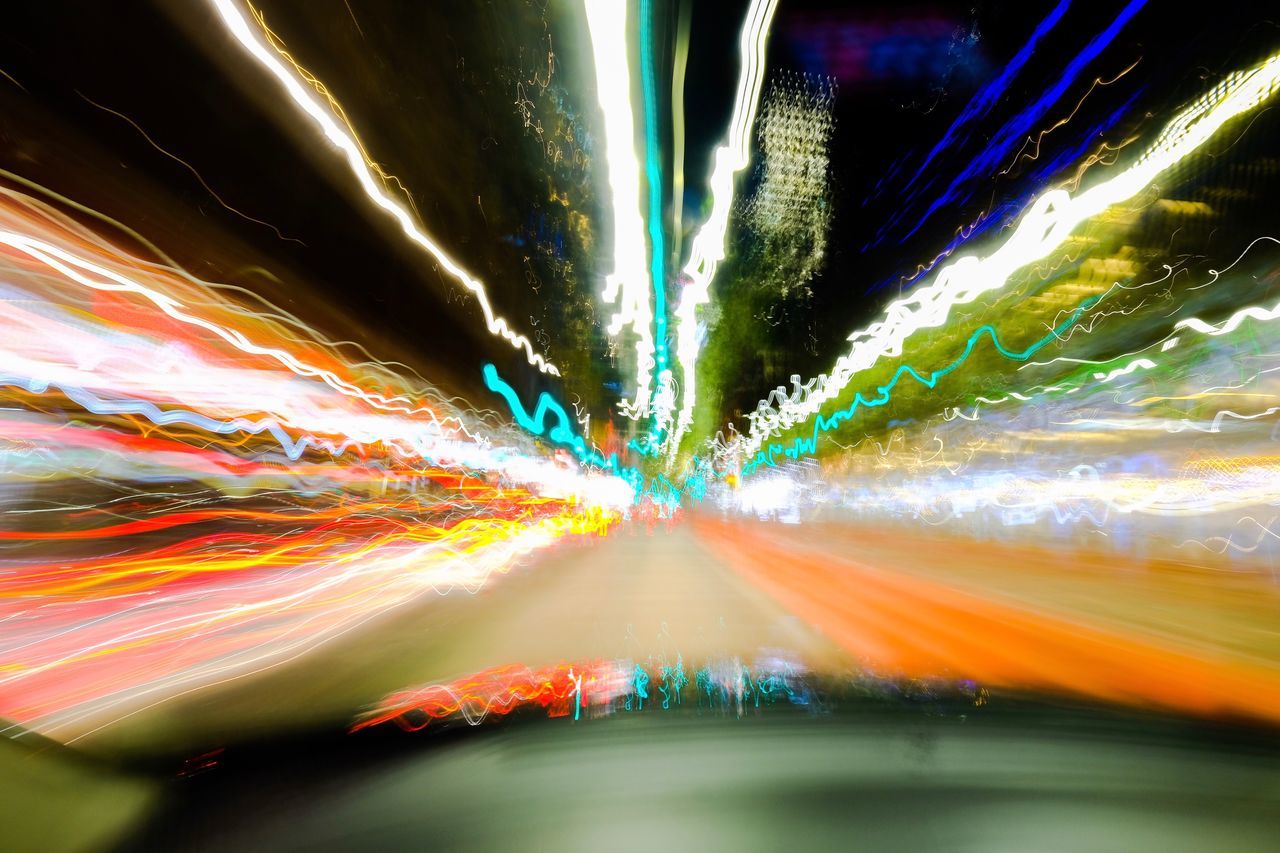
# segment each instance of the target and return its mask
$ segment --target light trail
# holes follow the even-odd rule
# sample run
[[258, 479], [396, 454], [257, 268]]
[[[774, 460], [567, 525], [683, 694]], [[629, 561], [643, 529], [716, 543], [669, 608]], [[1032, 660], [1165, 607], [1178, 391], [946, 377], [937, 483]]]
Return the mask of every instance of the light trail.
[[1175, 324], [1175, 330], [1186, 328], [1214, 337], [1231, 333], [1241, 326], [1245, 321], [1250, 319], [1263, 322], [1268, 322], [1280, 318], [1280, 303], [1269, 309], [1257, 305], [1242, 309], [1223, 322], [1215, 326], [1197, 318], [1190, 318], [1182, 320]]
[[0, 438], [0, 509], [8, 520], [0, 545], [0, 715], [35, 731], [76, 737], [161, 701], [278, 666], [395, 609], [432, 594], [478, 590], [526, 556], [568, 537], [604, 535], [634, 499], [626, 482], [546, 456], [510, 427], [503, 427], [376, 362], [351, 363], [337, 346], [267, 305], [261, 314], [180, 269], [127, 254], [74, 218], [17, 191], [0, 190]]
[[733, 204], [735, 176], [749, 165], [751, 139], [764, 78], [766, 50], [770, 26], [777, 7], [777, 0], [753, 0], [739, 40], [740, 74], [726, 143], [716, 149], [709, 183], [712, 196], [711, 212], [692, 240], [690, 257], [683, 270], [685, 278], [681, 297], [676, 311], [677, 358], [681, 366], [681, 407], [667, 451], [672, 457], [678, 452], [683, 436], [691, 426], [696, 401], [697, 321], [699, 308], [711, 302], [710, 288], [718, 265], [726, 256], [725, 240]]
[[[545, 437], [553, 443], [569, 449], [582, 465], [607, 471], [609, 476], [598, 481], [595, 488], [599, 490], [596, 497], [615, 508], [623, 508], [633, 500], [638, 503], [647, 498], [670, 516], [678, 511], [685, 495], [698, 495], [702, 486], [703, 471], [695, 471], [679, 488], [663, 475], [648, 477], [639, 468], [623, 465], [614, 453], [607, 457], [575, 433], [572, 420], [562, 404], [547, 392], [542, 392], [532, 413], [526, 410], [514, 388], [499, 376], [493, 364], [485, 364], [483, 370], [485, 386], [504, 399], [517, 424], [534, 436]], [[630, 489], [629, 493], [621, 486], [624, 482]]]
[[686, 131], [685, 126], [685, 91], [689, 51], [692, 4], [681, 2], [678, 6], [671, 87], [672, 155], [672, 185], [671, 189], [672, 223], [672, 254], [677, 263], [682, 254], [682, 245], [684, 213]]
[[495, 667], [448, 681], [398, 691], [383, 698], [376, 706], [358, 717], [351, 731], [392, 723], [406, 731], [420, 731], [437, 721], [461, 718], [469, 725], [478, 726], [491, 716], [503, 716], [522, 708], [538, 705], [552, 718], [579, 718], [658, 709], [669, 711], [685, 706], [721, 710], [735, 709], [740, 716], [747, 708], [758, 708], [782, 701], [805, 706], [811, 702], [813, 687], [806, 667], [785, 659], [767, 659], [750, 666], [738, 658], [712, 661], [695, 670], [691, 679], [679, 654], [675, 663], [655, 661], [652, 657], [643, 664], [625, 660], [595, 660], [536, 667], [513, 664]]
[[363, 524], [335, 523], [328, 537], [302, 533], [265, 547], [248, 536], [194, 539], [180, 547], [110, 563], [71, 567], [79, 573], [40, 587], [0, 592], [5, 668], [0, 674], [0, 714], [36, 730], [57, 734], [78, 729], [86, 719], [111, 723], [126, 711], [196, 688], [251, 675], [297, 656], [429, 593], [446, 594], [453, 590], [478, 591], [522, 555], [550, 545], [567, 534], [599, 534], [610, 522], [571, 511], [537, 518], [469, 519], [441, 529], [415, 523], [403, 532], [393, 523], [376, 536], [377, 516]]
[[[495, 445], [447, 404], [422, 402], [435, 392], [385, 393], [368, 387], [406, 387], [402, 379], [362, 376], [333, 352], [288, 334], [279, 327], [209, 292], [211, 286], [178, 270], [137, 262], [66, 220], [53, 218], [25, 196], [7, 189], [0, 194], [0, 245], [10, 250], [0, 260], [16, 277], [53, 276], [34, 290], [0, 289], [7, 308], [0, 350], [6, 368], [0, 383], [33, 394], [60, 393], [97, 414], [140, 415], [159, 425], [193, 425], [224, 441], [231, 434], [272, 436], [292, 461], [300, 458], [308, 447], [327, 450], [330, 454], [383, 452], [404, 462], [425, 459], [564, 485], [566, 473], [556, 465]], [[126, 327], [78, 308], [88, 294], [127, 320]]]
[[[1258, 560], [1229, 567], [1234, 571], [1265, 571], [1274, 554], [1273, 538], [1261, 537], [1248, 551], [1233, 547], [1230, 532], [1255, 513], [1280, 502], [1274, 441], [1280, 432], [1275, 404], [1280, 363], [1280, 311], [1273, 292], [1279, 279], [1273, 254], [1250, 259], [1260, 246], [1274, 249], [1276, 238], [1258, 236], [1224, 267], [1210, 266], [1206, 278], [1192, 278], [1182, 262], [1138, 283], [1118, 279], [1094, 300], [1129, 301], [1111, 311], [1099, 311], [1055, 336], [1064, 347], [1078, 330], [1094, 352], [1114, 352], [1113, 342], [1125, 344], [1123, 352], [1092, 358], [1061, 356], [1016, 368], [972, 371], [951, 395], [972, 400], [972, 412], [947, 404], [938, 417], [933, 393], [894, 407], [895, 419], [878, 421], [851, 447], [833, 440], [825, 457], [805, 465], [778, 460], [778, 467], [735, 488], [716, 487], [712, 499], [728, 511], [795, 524], [833, 516], [852, 523], [895, 521], [910, 529], [923, 525], [964, 531], [980, 540], [1053, 537], [1062, 548], [1082, 538], [1104, 537], [1113, 560], [1158, 554], [1184, 561], [1181, 545], [1203, 543], [1214, 553], [1256, 554]], [[1004, 386], [1012, 379], [1057, 368], [1058, 375], [1015, 391]], [[1110, 314], [1125, 326], [1102, 339], [1096, 320]], [[901, 366], [877, 397], [856, 403], [880, 402], [899, 377], [922, 379]], [[792, 452], [813, 451], [816, 446], [798, 440]], [[1185, 316], [1193, 305], [1200, 316]]]
[[907, 519], [956, 519], [962, 516], [987, 513], [1012, 528], [1045, 520], [1060, 523], [1086, 518], [1100, 529], [1111, 513], [1183, 519], [1207, 519], [1219, 514], [1270, 506], [1280, 497], [1280, 463], [1275, 458], [1240, 456], [1219, 460], [1237, 467], [1232, 474], [1184, 466], [1183, 470], [1162, 477], [1125, 474], [1102, 475], [1083, 464], [1062, 473], [977, 468], [970, 474], [949, 476], [924, 488], [915, 479], [867, 488], [866, 495], [874, 495], [877, 515]]
[[816, 453], [818, 440], [823, 434], [837, 429], [842, 423], [851, 419], [862, 409], [886, 406], [892, 401], [893, 392], [902, 378], [909, 377], [930, 390], [943, 378], [952, 373], [965, 363], [983, 338], [990, 339], [993, 348], [1002, 356], [1015, 361], [1027, 361], [1037, 352], [1050, 344], [1059, 340], [1061, 335], [1077, 323], [1086, 311], [1097, 303], [1101, 297], [1094, 297], [1087, 300], [1049, 333], [1021, 351], [1011, 351], [1002, 344], [994, 327], [985, 324], [970, 335], [961, 354], [946, 366], [923, 375], [910, 365], [901, 365], [884, 385], [878, 386], [876, 395], [866, 398], [858, 391], [849, 406], [828, 416], [818, 415], [810, 438], [796, 438], [790, 448], [772, 443], [755, 458], [742, 465], [742, 477], [748, 476], [762, 465], [776, 466], [778, 457], [794, 460]]
[[592, 47], [598, 102], [604, 118], [604, 142], [612, 215], [612, 271], [607, 275], [602, 297], [605, 303], [618, 305], [608, 324], [607, 333], [616, 337], [629, 327], [636, 338], [636, 398], [622, 401], [619, 411], [635, 420], [650, 413], [653, 373], [656, 364], [650, 277], [646, 262], [645, 223], [642, 215], [641, 168], [634, 149], [634, 125], [628, 53], [627, 21], [630, 4], [621, 0], [584, 0]]
[[648, 230], [650, 237], [651, 272], [654, 300], [654, 335], [656, 370], [660, 376], [668, 371], [666, 300], [666, 259], [667, 249], [664, 238], [663, 193], [660, 146], [657, 121], [656, 48], [653, 35], [654, 11], [652, 0], [641, 0], [639, 9], [640, 29], [641, 73], [644, 100], [646, 181], [648, 192]]
[[1280, 56], [1274, 56], [1251, 70], [1230, 74], [1219, 85], [1178, 114], [1134, 164], [1117, 175], [1073, 196], [1064, 190], [1051, 190], [1036, 199], [1008, 239], [984, 259], [972, 256], [957, 258], [940, 270], [934, 282], [887, 306], [884, 319], [850, 335], [850, 352], [838, 359], [830, 375], [819, 376], [816, 389], [801, 402], [783, 401], [776, 411], [764, 400], [750, 418], [750, 430], [737, 449], [738, 458], [763, 462], [768, 460], [760, 448], [772, 436], [816, 415], [825, 403], [837, 398], [855, 377], [885, 357], [900, 355], [906, 339], [919, 330], [942, 326], [953, 307], [974, 301], [979, 295], [1003, 288], [1015, 271], [1042, 258], [1061, 246], [1074, 229], [1086, 220], [1137, 195], [1160, 175], [1203, 145], [1228, 121], [1249, 111], [1269, 99], [1280, 85]]
[[[1133, 574], [1145, 576], [1137, 591], [1158, 593], [1161, 604], [1193, 605], [1186, 620], [1201, 632], [1222, 630], [1203, 615], [1206, 597], [1218, 604], [1231, 596], [1223, 581], [1189, 567], [1143, 561], [1140, 573], [1083, 550], [1070, 550], [1064, 562], [1062, 550], [938, 536], [920, 540], [904, 539], [899, 531], [871, 529], [867, 526], [773, 527], [726, 524], [703, 517], [696, 522], [701, 541], [743, 577], [821, 631], [870, 671], [920, 677], [962, 673], [985, 685], [1064, 693], [1128, 705], [1163, 708], [1212, 717], [1226, 715], [1269, 721], [1280, 719], [1280, 674], [1271, 655], [1265, 657], [1235, 648], [1216, 636], [1193, 638], [1176, 613], [1157, 622], [1156, 631], [1141, 619], [1143, 602], [1133, 600]], [[1064, 589], [1093, 592], [1083, 606], [1069, 607], [1043, 591]], [[1245, 586], [1267, 614], [1274, 608], [1274, 589], [1266, 582]], [[1131, 603], [1125, 620], [1106, 619], [1105, 597], [1120, 595]], [[1170, 577], [1182, 571], [1197, 581], [1189, 598], [1170, 594]], [[1015, 579], [1037, 579], [1039, 595], [1027, 596]], [[941, 562], [956, 574], [948, 576], [928, 570]]]
[[1039, 42], [1050, 34], [1071, 6], [1071, 0], [1059, 0], [1052, 10], [1037, 26], [1028, 40], [992, 80], [984, 85], [966, 105], [960, 114], [948, 127], [941, 138], [928, 153], [917, 169], [905, 183], [903, 189], [909, 192], [923, 176], [936, 157], [950, 145], [965, 126], [977, 122], [986, 116], [1007, 93], [1009, 86], [1036, 52]]
[[[1090, 41], [1067, 65], [1052, 86], [1002, 127], [994, 137], [986, 140], [981, 150], [951, 182], [939, 197], [933, 200], [915, 224], [896, 241], [902, 243], [916, 234], [931, 216], [948, 204], [966, 200], [972, 195], [972, 191], [961, 199], [960, 194], [965, 183], [985, 177], [999, 169], [999, 164], [1022, 142], [1050, 108], [1062, 98], [1071, 85], [1145, 6], [1147, 0], [1129, 0], [1107, 27]], [[892, 221], [896, 222], [907, 206], [903, 204]]]
[[631, 667], [616, 661], [593, 661], [536, 668], [514, 665], [497, 667], [450, 681], [397, 692], [385, 697], [376, 708], [361, 716], [352, 727], [353, 731], [393, 722], [406, 731], [418, 731], [437, 720], [460, 717], [471, 725], [478, 725], [490, 716], [502, 716], [529, 705], [539, 705], [552, 717], [572, 716], [577, 720], [583, 711], [608, 705], [628, 692], [631, 682]]
[[524, 351], [529, 363], [545, 373], [559, 375], [558, 369], [533, 347], [528, 338], [513, 331], [508, 321], [495, 313], [484, 284], [460, 265], [428, 234], [410, 211], [387, 192], [382, 180], [376, 179], [363, 148], [353, 130], [340, 113], [323, 103], [298, 77], [299, 67], [291, 61], [286, 62], [249, 21], [234, 0], [209, 0], [229, 34], [261, 67], [277, 80], [297, 108], [313, 122], [326, 140], [341, 152], [350, 172], [370, 201], [394, 220], [411, 243], [423, 250], [450, 276], [475, 298], [483, 314], [486, 328], [490, 334], [505, 340], [513, 347]]
[[[1225, 708], [1274, 719], [1280, 681], [1272, 660], [1253, 648], [1219, 659], [1186, 644], [1027, 607], [1013, 592], [982, 596], [920, 578], [951, 555], [897, 553], [886, 565], [860, 561], [898, 533], [918, 551], [931, 527], [970, 525], [968, 551], [985, 572], [996, 553], [1021, 575], [1014, 551], [991, 541], [1026, 536], [1108, 537], [1104, 549], [1112, 563], [1128, 536], [1137, 550], [1181, 542], [1233, 554], [1262, 552], [1280, 540], [1262, 508], [1280, 505], [1280, 314], [1276, 273], [1205, 287], [1166, 276], [1138, 282], [1140, 265], [1156, 255], [1148, 246], [1072, 251], [1032, 283], [1034, 308], [986, 323], [1023, 295], [1020, 291], [957, 322], [958, 308], [1007, 287], [1014, 274], [1060, 248], [1087, 221], [1142, 193], [1230, 122], [1280, 90], [1280, 56], [1227, 79], [1178, 115], [1135, 163], [1084, 190], [1055, 189], [1036, 198], [1002, 245], [940, 266], [931, 285], [888, 306], [884, 320], [853, 334], [834, 374], [779, 390], [752, 417], [752, 432], [732, 448], [742, 475], [716, 479], [706, 458], [679, 485], [650, 468], [623, 465], [612, 431], [594, 444], [586, 403], [507, 383], [492, 363], [482, 365], [483, 385], [507, 406], [511, 417], [472, 408], [383, 362], [360, 362], [306, 324], [198, 279], [159, 255], [133, 256], [61, 208], [0, 188], [0, 715], [36, 732], [78, 737], [175, 698], [284, 666], [387, 615], [441, 596], [483, 591], [526, 558], [631, 520], [672, 519], [710, 486], [725, 511], [810, 528], [748, 531], [692, 519], [710, 551], [725, 554], [755, 587], [730, 606], [757, 607], [762, 591], [817, 627], [871, 672], [893, 677], [977, 676], [1016, 689], [1048, 689], [1207, 713]], [[584, 0], [604, 122], [614, 236], [604, 298], [617, 306], [609, 334], [639, 338], [636, 396], [621, 409], [630, 418], [651, 417], [646, 455], [668, 455], [668, 472], [695, 413], [700, 309], [707, 307], [726, 245], [736, 179], [749, 160], [776, 0], [752, 0], [739, 40], [740, 78], [725, 142], [713, 154], [709, 215], [693, 238], [675, 313], [677, 357], [685, 380], [677, 385], [666, 352], [663, 164], [653, 43], [654, 5], [640, 0], [640, 83], [645, 95], [645, 164], [636, 156], [625, 1]], [[539, 704], [555, 717], [675, 706], [706, 694], [707, 708], [737, 709], [763, 695], [792, 695], [735, 657], [685, 673], [684, 662], [569, 658], [563, 665], [505, 666], [389, 695], [356, 728], [392, 722], [412, 730], [446, 718], [473, 723]], [[423, 234], [322, 84], [235, 0], [210, 0], [240, 43], [343, 154], [364, 190], [408, 231]], [[583, 614], [603, 625], [579, 574], [511, 586], [505, 610], [493, 610], [459, 637], [460, 649], [514, 612], [535, 614], [538, 627]], [[701, 558], [665, 544], [628, 563], [593, 552], [581, 562], [589, 576], [602, 563], [629, 576], [627, 589], [658, 586]], [[482, 300], [491, 329], [556, 372], [488, 311], [482, 284], [459, 271], [464, 286]], [[836, 430], [869, 408], [885, 417], [851, 448]], [[1030, 53], [970, 104], [976, 117], [992, 108]], [[947, 327], [926, 353], [904, 352], [912, 334]], [[696, 578], [671, 597], [718, 600]], [[657, 581], [630, 582], [653, 562], [676, 567]], [[1063, 355], [1015, 369], [1045, 348], [1059, 344]], [[506, 638], [520, 643], [532, 617], [519, 618]], [[1258, 528], [1257, 543], [1232, 541], [1238, 527]], [[843, 450], [814, 460], [824, 434]], [[814, 518], [874, 522], [871, 532]], [[1068, 8], [1062, 0], [1040, 31], [1047, 33]], [[1117, 31], [1143, 0], [1126, 0]]]

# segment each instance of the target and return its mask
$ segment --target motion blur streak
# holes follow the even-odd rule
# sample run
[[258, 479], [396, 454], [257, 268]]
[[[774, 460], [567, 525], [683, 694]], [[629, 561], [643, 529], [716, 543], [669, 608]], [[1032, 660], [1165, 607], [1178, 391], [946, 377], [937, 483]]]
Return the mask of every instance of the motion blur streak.
[[533, 670], [517, 665], [499, 667], [454, 681], [391, 694], [378, 707], [355, 724], [354, 730], [393, 721], [402, 728], [412, 731], [423, 728], [431, 721], [461, 715], [470, 725], [477, 725], [491, 715], [503, 716], [524, 705], [539, 704], [552, 716], [580, 715], [582, 709], [610, 702], [627, 691], [632, 669], [617, 663], [595, 662], [575, 665], [563, 664]]
[[[825, 540], [815, 545], [814, 532], [760, 531], [738, 524], [699, 522], [701, 538], [743, 575], [846, 649], [857, 660], [874, 671], [921, 676], [961, 674], [992, 686], [1050, 689], [1114, 701], [1156, 705], [1203, 714], [1239, 714], [1280, 721], [1280, 668], [1230, 648], [1228, 637], [1201, 648], [1184, 636], [1156, 634], [1143, 626], [1099, 620], [1097, 612], [1073, 613], [1060, 602], [1040, 604], [990, 594], [1002, 575], [1036, 575], [1046, 590], [1060, 573], [1061, 554], [1037, 548], [992, 547], [989, 543], [943, 541], [952, 561], [987, 567], [976, 574], [977, 583], [957, 573], [943, 581], [924, 558], [918, 544], [906, 545], [892, 536], [846, 525], [824, 528]], [[1077, 580], [1104, 589], [1117, 585], [1119, 570], [1082, 555], [1075, 555]], [[1186, 568], [1168, 564], [1152, 568], [1160, 574], [1150, 583], [1165, 598]], [[1280, 603], [1273, 586], [1255, 583], [1247, 586], [1251, 594], [1264, 596], [1263, 611]], [[893, 555], [891, 564], [844, 556], [848, 553]], [[1195, 591], [1202, 597], [1211, 585]], [[1205, 576], [1215, 586], [1222, 581]]]
[[392, 722], [406, 731], [418, 731], [434, 721], [460, 717], [474, 727], [492, 716], [502, 716], [536, 704], [553, 717], [600, 717], [620, 712], [669, 711], [690, 707], [722, 711], [735, 710], [740, 717], [746, 709], [765, 707], [780, 702], [806, 706], [813, 701], [807, 669], [792, 660], [768, 656], [749, 665], [738, 657], [707, 662], [695, 670], [686, 667], [683, 656], [677, 653], [675, 661], [650, 659], [647, 666], [623, 660], [562, 663], [534, 669], [521, 665], [502, 665], [454, 680], [391, 693], [355, 721], [352, 731]]
[[275, 316], [253, 313], [183, 271], [127, 255], [85, 227], [35, 199], [7, 189], [0, 197], [0, 296], [6, 309], [0, 317], [0, 393], [7, 405], [0, 419], [0, 481], [9, 523], [0, 535], [5, 567], [0, 587], [0, 715], [33, 729], [73, 737], [178, 694], [273, 667], [427, 592], [477, 591], [522, 556], [567, 536], [604, 534], [632, 499], [628, 485], [607, 475], [588, 475], [537, 454], [520, 434], [490, 423], [378, 364], [351, 365], [334, 346], [295, 322], [287, 332]]
[[527, 337], [514, 332], [506, 319], [495, 314], [484, 284], [456, 262], [425, 232], [405, 205], [390, 196], [386, 190], [386, 176], [377, 169], [377, 179], [361, 144], [340, 110], [334, 110], [332, 98], [328, 108], [297, 78], [316, 79], [301, 70], [288, 56], [272, 49], [249, 22], [234, 0], [210, 0], [227, 31], [245, 51], [279, 82], [295, 105], [315, 123], [325, 138], [342, 153], [351, 172], [370, 201], [393, 218], [410, 241], [425, 251], [453, 278], [474, 296], [481, 309], [488, 333], [506, 339], [514, 348], [524, 350], [530, 364], [549, 374], [559, 375], [558, 369], [535, 350]]
[[[16, 3], [0, 34], [0, 793], [6, 807], [0, 847], [22, 850], [494, 849], [1273, 850], [1280, 794], [1280, 28], [1261, 4], [1163, 5], [1141, 0], [878, 4], [761, 0], [529, 0], [81, 4]], [[475, 296], [490, 334], [454, 318]], [[446, 290], [413, 286], [438, 269]]]
[[644, 109], [646, 180], [648, 195], [648, 232], [650, 236], [650, 263], [654, 301], [654, 331], [656, 358], [656, 368], [660, 375], [667, 371], [666, 266], [667, 249], [664, 239], [662, 167], [657, 112], [656, 57], [657, 46], [653, 35], [655, 11], [651, 0], [641, 0], [639, 8], [641, 67]]
[[[630, 4], [621, 0], [584, 0], [593, 56], [598, 103], [604, 119], [603, 134], [612, 220], [612, 271], [608, 273], [602, 297], [605, 303], [619, 306], [607, 325], [607, 334], [617, 336], [629, 327], [636, 337], [636, 398], [621, 403], [620, 411], [636, 420], [650, 413], [653, 373], [656, 364], [649, 273], [646, 267], [645, 225], [642, 213], [641, 168], [635, 153], [634, 111], [631, 100], [631, 77], [629, 72], [627, 26]], [[663, 285], [654, 281], [654, 289]]]
[[1016, 270], [1045, 257], [1063, 244], [1078, 225], [1131, 198], [1210, 139], [1223, 125], [1269, 99], [1280, 85], [1280, 54], [1248, 71], [1234, 73], [1171, 120], [1144, 153], [1130, 167], [1074, 196], [1058, 188], [1037, 197], [1007, 240], [984, 259], [971, 256], [956, 259], [939, 270], [934, 283], [888, 305], [884, 319], [850, 335], [851, 351], [837, 361], [830, 376], [822, 375], [807, 386], [813, 390], [801, 400], [781, 399], [776, 409], [771, 404], [775, 396], [767, 397], [751, 415], [749, 435], [730, 452], [740, 459], [767, 462], [773, 457], [760, 449], [769, 438], [818, 414], [823, 404], [837, 398], [858, 375], [884, 358], [901, 354], [903, 344], [914, 332], [943, 325], [953, 307], [970, 303], [980, 295], [1002, 288]]
[[909, 191], [922, 177], [938, 155], [949, 147], [964, 127], [981, 119], [993, 108], [1006, 93], [1009, 86], [1034, 54], [1039, 43], [1060, 21], [1071, 5], [1071, 0], [1059, 0], [1051, 12], [1039, 23], [1029, 39], [995, 78], [988, 83], [977, 93], [925, 157], [919, 167], [904, 184]]
[[710, 289], [718, 264], [726, 255], [726, 238], [734, 197], [734, 179], [749, 164], [751, 136], [764, 79], [765, 53], [770, 25], [777, 8], [777, 0], [753, 0], [740, 39], [740, 74], [727, 141], [715, 150], [710, 184], [712, 203], [710, 214], [693, 238], [690, 258], [684, 268], [683, 290], [677, 310], [677, 357], [681, 364], [682, 388], [681, 408], [668, 449], [672, 457], [677, 453], [683, 436], [691, 426], [696, 402], [697, 319], [698, 309], [711, 301]]
[[547, 546], [563, 535], [602, 532], [605, 523], [574, 512], [552, 515], [523, 513], [508, 519], [469, 519], [440, 528], [416, 519], [406, 532], [404, 522], [357, 521], [318, 526], [286, 537], [216, 534], [118, 560], [92, 560], [83, 565], [32, 566], [25, 586], [6, 585], [3, 597], [22, 601], [2, 608], [10, 629], [23, 628], [22, 643], [6, 642], [6, 673], [0, 677], [0, 703], [6, 717], [58, 734], [89, 719], [259, 672], [320, 645], [429, 591], [445, 594], [456, 588], [474, 593], [524, 553]]

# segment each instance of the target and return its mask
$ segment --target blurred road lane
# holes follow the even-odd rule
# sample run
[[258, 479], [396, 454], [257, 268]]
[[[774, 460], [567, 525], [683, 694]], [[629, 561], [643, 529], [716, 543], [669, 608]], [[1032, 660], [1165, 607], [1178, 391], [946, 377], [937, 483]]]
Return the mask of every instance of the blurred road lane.
[[989, 685], [1073, 693], [1109, 701], [1154, 705], [1199, 714], [1230, 713], [1280, 721], [1280, 658], [1276, 654], [1274, 620], [1280, 600], [1267, 577], [1252, 575], [1201, 577], [1213, 568], [1125, 562], [1113, 556], [1108, 567], [1097, 554], [955, 538], [895, 535], [892, 531], [850, 525], [824, 526], [746, 525], [699, 517], [694, 524], [700, 539], [743, 576], [842, 647], [857, 660], [878, 672], [974, 679]]
[[638, 527], [624, 528], [603, 539], [585, 543], [563, 543], [501, 577], [473, 596], [462, 592], [427, 597], [293, 661], [266, 672], [205, 689], [126, 718], [77, 744], [81, 746], [141, 754], [164, 748], [194, 749], [229, 738], [312, 725], [340, 725], [390, 692], [415, 685], [451, 680], [481, 670], [514, 663], [533, 667], [601, 658], [674, 663], [678, 654], [690, 665], [737, 656], [747, 662], [778, 648], [814, 669], [844, 670], [850, 663], [837, 646], [785, 610], [776, 600], [742, 579], [699, 543], [691, 525], [681, 524], [651, 536]]

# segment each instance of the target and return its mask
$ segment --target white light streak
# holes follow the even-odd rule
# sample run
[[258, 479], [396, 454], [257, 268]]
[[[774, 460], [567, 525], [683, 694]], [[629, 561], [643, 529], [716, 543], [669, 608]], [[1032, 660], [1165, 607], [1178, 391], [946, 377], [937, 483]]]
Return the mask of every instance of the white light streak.
[[696, 401], [697, 313], [699, 307], [711, 301], [709, 289], [719, 262], [725, 258], [725, 238], [734, 196], [734, 177], [749, 164], [751, 131], [755, 121], [764, 75], [766, 48], [769, 28], [777, 6], [777, 0], [753, 0], [740, 38], [741, 68], [734, 108], [726, 143], [716, 149], [710, 184], [712, 199], [711, 214], [693, 239], [690, 258], [683, 270], [688, 279], [675, 312], [677, 329], [676, 354], [682, 368], [682, 407], [668, 448], [673, 456], [678, 450], [681, 438], [691, 425], [694, 406]]
[[1059, 247], [1079, 224], [1137, 195], [1161, 174], [1200, 147], [1226, 123], [1269, 99], [1280, 86], [1280, 54], [1252, 69], [1231, 75], [1175, 117], [1140, 158], [1127, 169], [1075, 196], [1059, 188], [1042, 194], [1032, 204], [1008, 240], [985, 258], [964, 255], [940, 269], [932, 284], [888, 305], [883, 319], [849, 335], [850, 352], [838, 359], [830, 375], [820, 375], [816, 391], [799, 399], [782, 399], [774, 410], [768, 397], [750, 417], [750, 432], [737, 449], [745, 459], [755, 455], [767, 439], [817, 414], [824, 404], [837, 398], [857, 375], [885, 357], [901, 356], [906, 338], [918, 331], [943, 325], [954, 306], [970, 303], [980, 295], [1003, 288], [1016, 270], [1043, 258]]
[[623, 0], [584, 0], [592, 46], [597, 85], [597, 98], [604, 117], [605, 155], [613, 212], [613, 270], [607, 277], [602, 297], [605, 303], [617, 304], [618, 310], [611, 318], [607, 328], [608, 334], [614, 337], [630, 326], [636, 335], [637, 387], [634, 401], [623, 401], [620, 409], [631, 418], [640, 418], [649, 413], [655, 347], [652, 329], [652, 313], [640, 179], [641, 166], [635, 153], [633, 113], [626, 27], [629, 4]]
[[351, 172], [368, 198], [394, 219], [410, 242], [427, 252], [443, 270], [476, 298], [484, 317], [487, 330], [493, 335], [505, 339], [515, 348], [523, 350], [530, 364], [551, 375], [559, 375], [558, 369], [541, 354], [535, 352], [529, 339], [514, 332], [506, 319], [495, 314], [484, 284], [461, 266], [425, 231], [406, 207], [390, 196], [370, 168], [350, 126], [338, 120], [334, 114], [274, 51], [233, 0], [209, 0], [229, 33], [242, 48], [279, 82], [296, 106], [316, 124], [327, 140], [341, 152]]

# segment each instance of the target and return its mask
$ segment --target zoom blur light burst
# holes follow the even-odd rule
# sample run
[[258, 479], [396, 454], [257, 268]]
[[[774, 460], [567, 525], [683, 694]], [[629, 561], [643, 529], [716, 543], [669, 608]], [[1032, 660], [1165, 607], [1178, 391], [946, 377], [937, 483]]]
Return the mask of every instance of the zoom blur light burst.
[[521, 0], [447, 4], [392, 0], [138, 0], [92, 3], [13, 3], [0, 38], [0, 750], [5, 850], [808, 850], [1269, 850], [1280, 836], [1280, 220], [1280, 27], [1259, 3], [1194, 8], [1156, 0], [859, 4], [834, 0]]

